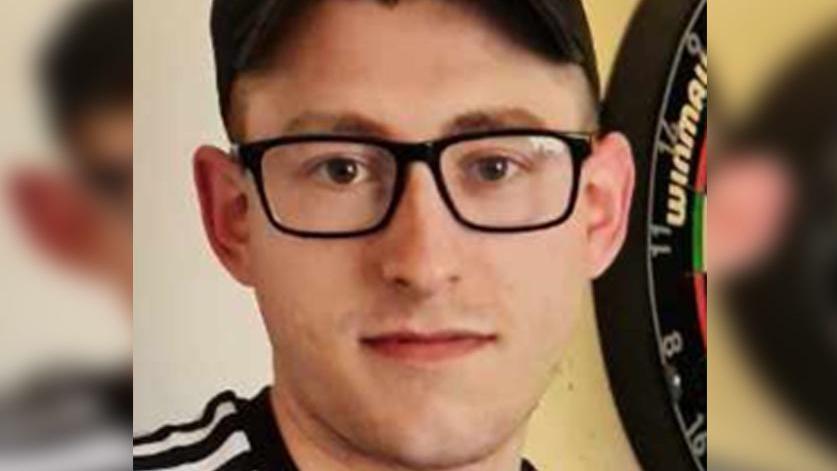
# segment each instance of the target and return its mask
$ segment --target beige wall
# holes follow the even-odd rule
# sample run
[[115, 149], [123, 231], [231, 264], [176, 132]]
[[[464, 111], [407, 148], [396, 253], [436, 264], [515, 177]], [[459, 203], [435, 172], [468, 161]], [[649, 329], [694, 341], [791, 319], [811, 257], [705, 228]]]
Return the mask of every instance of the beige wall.
[[135, 128], [134, 209], [134, 390], [135, 430], [143, 430], [161, 422], [194, 418], [208, 399], [224, 388], [233, 388], [244, 394], [251, 394], [268, 381], [270, 355], [258, 312], [249, 293], [235, 284], [213, 257], [204, 238], [192, 184], [191, 153], [200, 142], [226, 146], [218, 115], [208, 29], [210, 0], [147, 0], [135, 2], [134, 57]]

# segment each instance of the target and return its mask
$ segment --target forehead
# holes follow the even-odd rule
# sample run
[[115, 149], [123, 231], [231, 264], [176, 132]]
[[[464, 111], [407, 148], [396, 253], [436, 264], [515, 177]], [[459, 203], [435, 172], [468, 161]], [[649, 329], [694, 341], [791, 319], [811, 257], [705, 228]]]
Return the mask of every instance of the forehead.
[[395, 130], [404, 138], [424, 138], [437, 135], [446, 122], [463, 113], [485, 109], [523, 109], [542, 118], [549, 126], [569, 130], [581, 130], [588, 105], [585, 79], [579, 66], [552, 63], [508, 40], [484, 19], [450, 2], [416, 0], [389, 7], [375, 1], [323, 1], [306, 11], [272, 57], [271, 67], [243, 76], [234, 84], [233, 97], [237, 127], [246, 130], [247, 140], [275, 136], [288, 122], [305, 113], [360, 113], [371, 116]]

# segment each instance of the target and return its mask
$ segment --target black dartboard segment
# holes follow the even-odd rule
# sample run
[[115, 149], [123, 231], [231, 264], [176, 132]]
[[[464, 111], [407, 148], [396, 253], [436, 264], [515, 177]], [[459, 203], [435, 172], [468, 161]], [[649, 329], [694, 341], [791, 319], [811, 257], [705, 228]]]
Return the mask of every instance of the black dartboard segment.
[[605, 128], [625, 132], [632, 144], [638, 174], [626, 245], [612, 268], [595, 285], [600, 332], [611, 385], [624, 425], [644, 470], [705, 470], [707, 458], [706, 364], [706, 275], [703, 262], [703, 234], [706, 209], [706, 186], [708, 102], [707, 8], [706, 0], [649, 0], [642, 3], [632, 21], [617, 60], [606, 99], [604, 117]]

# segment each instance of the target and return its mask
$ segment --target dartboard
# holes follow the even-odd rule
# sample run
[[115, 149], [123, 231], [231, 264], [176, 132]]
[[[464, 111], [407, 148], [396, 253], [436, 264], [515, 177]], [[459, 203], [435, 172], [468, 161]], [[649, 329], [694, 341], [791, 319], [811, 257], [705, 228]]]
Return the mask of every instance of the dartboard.
[[623, 132], [632, 143], [637, 173], [626, 245], [611, 268], [595, 285], [599, 330], [613, 394], [628, 436], [644, 470], [706, 470], [707, 457], [707, 411], [706, 407], [707, 329], [706, 272], [704, 266], [704, 225], [707, 202], [706, 184], [708, 104], [707, 0], [648, 0], [641, 4], [627, 32], [610, 81], [603, 117], [605, 129]]

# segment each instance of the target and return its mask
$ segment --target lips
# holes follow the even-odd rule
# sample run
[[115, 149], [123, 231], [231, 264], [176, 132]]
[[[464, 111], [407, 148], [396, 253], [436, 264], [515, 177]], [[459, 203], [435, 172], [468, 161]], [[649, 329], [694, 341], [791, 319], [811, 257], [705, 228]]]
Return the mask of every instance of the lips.
[[401, 361], [424, 363], [455, 359], [467, 355], [492, 344], [497, 341], [497, 336], [493, 334], [486, 334], [464, 331], [441, 331], [429, 333], [421, 333], [405, 331], [401, 331], [361, 338], [362, 345], [378, 355]]

